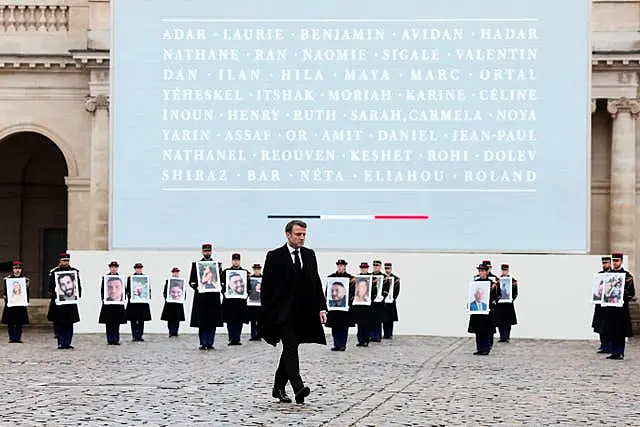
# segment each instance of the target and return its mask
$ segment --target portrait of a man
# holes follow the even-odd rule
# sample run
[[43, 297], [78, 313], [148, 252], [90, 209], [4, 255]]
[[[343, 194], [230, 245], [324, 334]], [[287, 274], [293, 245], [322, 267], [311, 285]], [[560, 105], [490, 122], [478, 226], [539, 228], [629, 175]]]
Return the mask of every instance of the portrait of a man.
[[469, 294], [467, 306], [468, 308], [468, 312], [472, 314], [487, 314], [489, 311], [489, 293], [491, 282], [487, 281], [474, 281], [469, 284]]
[[262, 277], [251, 277], [249, 280], [249, 284], [250, 286], [247, 303], [248, 306], [261, 306], [261, 291]]
[[131, 284], [131, 302], [142, 302], [146, 303], [150, 302], [150, 284], [149, 277], [145, 275], [134, 275], [130, 276]]
[[219, 275], [219, 263], [216, 261], [201, 261], [196, 263], [198, 282], [198, 291], [202, 293], [211, 292], [221, 292], [221, 287]]
[[326, 279], [326, 285], [327, 305], [329, 311], [344, 311], [348, 310], [349, 282], [349, 278], [330, 277]]
[[124, 292], [126, 280], [123, 276], [115, 275], [107, 275], [103, 277], [103, 281], [105, 289], [104, 294], [104, 304], [117, 304], [121, 305], [125, 303]]
[[603, 299], [604, 291], [604, 286], [606, 279], [606, 274], [602, 273], [596, 273], [593, 278], [591, 303], [596, 304], [601, 304]]
[[77, 271], [59, 271], [54, 274], [55, 278], [57, 299], [56, 297], [56, 305], [77, 304], [78, 300], [77, 277]]
[[500, 277], [500, 293], [501, 291], [499, 302], [502, 303], [508, 303], [513, 302], [512, 293], [512, 277]]
[[352, 305], [371, 305], [371, 290], [372, 276], [356, 276], [355, 285], [355, 292]]
[[7, 307], [28, 306], [26, 284], [26, 280], [24, 277], [5, 278], [5, 286], [7, 298]]
[[247, 272], [243, 270], [226, 270], [226, 291], [225, 296], [228, 298], [239, 298], [246, 299], [248, 294], [246, 284]]
[[166, 301], [169, 302], [180, 303], [184, 303], [185, 297], [185, 289], [184, 291], [185, 283], [185, 278], [175, 278], [173, 277], [169, 279], [167, 297]]

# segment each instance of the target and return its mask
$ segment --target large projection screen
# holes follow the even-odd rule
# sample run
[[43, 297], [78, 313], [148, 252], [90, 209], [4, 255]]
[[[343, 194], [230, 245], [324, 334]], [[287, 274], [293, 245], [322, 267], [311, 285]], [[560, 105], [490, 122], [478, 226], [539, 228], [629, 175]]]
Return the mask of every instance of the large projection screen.
[[458, 0], [440, 1], [396, 0], [328, 0], [320, 2], [243, 0], [230, 1], [114, 0], [111, 248], [118, 249], [197, 248], [205, 239], [220, 248], [269, 249], [282, 240], [283, 226], [291, 218], [304, 218], [309, 224], [309, 244], [320, 249], [524, 252], [587, 252], [589, 222], [590, 78], [590, 0]]

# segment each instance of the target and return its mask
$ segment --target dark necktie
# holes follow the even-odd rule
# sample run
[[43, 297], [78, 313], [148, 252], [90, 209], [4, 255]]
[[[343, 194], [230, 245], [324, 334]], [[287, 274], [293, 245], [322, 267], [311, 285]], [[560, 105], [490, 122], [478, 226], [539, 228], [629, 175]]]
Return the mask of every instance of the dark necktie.
[[302, 269], [301, 261], [299, 255], [299, 250], [293, 250], [294, 258], [295, 267], [297, 271], [301, 271]]

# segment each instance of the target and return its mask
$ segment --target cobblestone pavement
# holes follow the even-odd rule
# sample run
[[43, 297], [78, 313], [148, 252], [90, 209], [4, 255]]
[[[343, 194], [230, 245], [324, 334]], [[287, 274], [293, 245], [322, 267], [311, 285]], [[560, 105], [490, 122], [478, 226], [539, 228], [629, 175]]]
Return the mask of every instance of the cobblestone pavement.
[[216, 351], [198, 351], [196, 335], [185, 335], [171, 339], [164, 335], [145, 335], [145, 343], [131, 343], [128, 335], [122, 334], [122, 346], [106, 346], [101, 335], [75, 335], [75, 350], [56, 350], [52, 332], [30, 330], [25, 333], [24, 344], [0, 344], [2, 412], [0, 423], [14, 425], [215, 425], [254, 426], [273, 425], [336, 426], [523, 425], [583, 425], [587, 424], [640, 425], [640, 390], [636, 376], [640, 369], [640, 346], [633, 342], [628, 347], [625, 361], [610, 361], [595, 353], [596, 342], [515, 340], [508, 344], [497, 343], [490, 357], [473, 356], [473, 338], [402, 337], [366, 348], [355, 348], [353, 336], [346, 352], [330, 352], [328, 346], [304, 345], [301, 352], [303, 377], [313, 392], [304, 405], [276, 403], [270, 396], [272, 377], [279, 352], [265, 343], [245, 342], [243, 346], [227, 347], [225, 334], [217, 336]]

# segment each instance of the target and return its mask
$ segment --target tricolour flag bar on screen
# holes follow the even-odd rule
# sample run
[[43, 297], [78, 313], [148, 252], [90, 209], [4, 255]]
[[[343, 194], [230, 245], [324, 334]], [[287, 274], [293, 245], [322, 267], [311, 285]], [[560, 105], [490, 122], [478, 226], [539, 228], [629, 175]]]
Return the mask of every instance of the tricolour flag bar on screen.
[[335, 215], [329, 214], [323, 214], [319, 215], [268, 215], [268, 219], [306, 219], [329, 220], [425, 220], [429, 219], [429, 215], [347, 215], [339, 214]]

